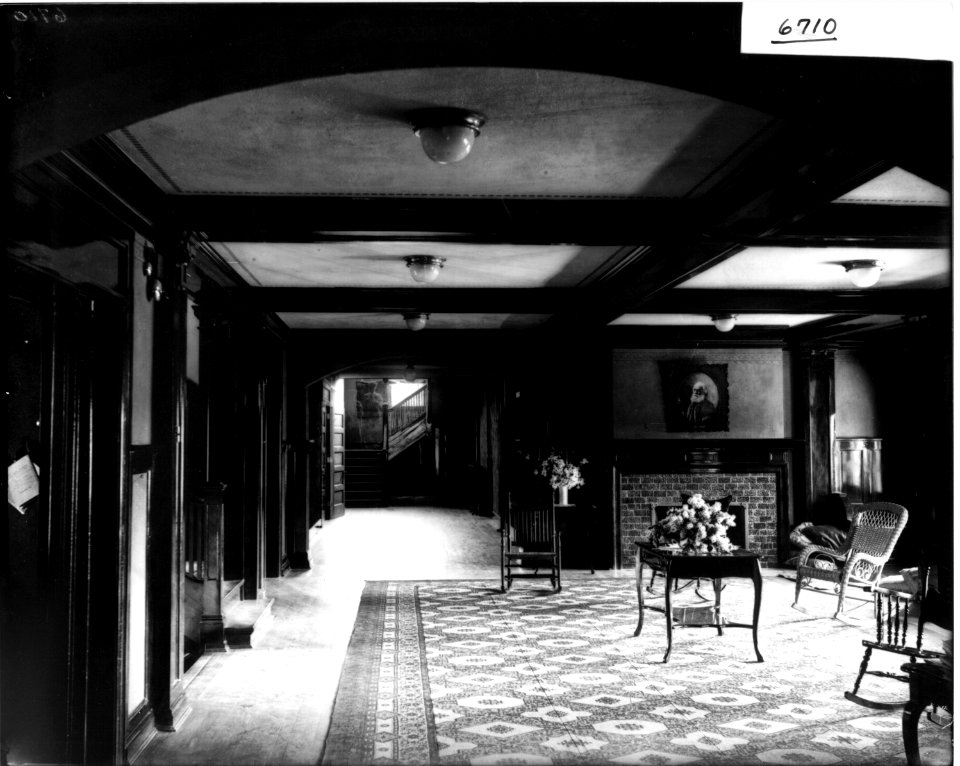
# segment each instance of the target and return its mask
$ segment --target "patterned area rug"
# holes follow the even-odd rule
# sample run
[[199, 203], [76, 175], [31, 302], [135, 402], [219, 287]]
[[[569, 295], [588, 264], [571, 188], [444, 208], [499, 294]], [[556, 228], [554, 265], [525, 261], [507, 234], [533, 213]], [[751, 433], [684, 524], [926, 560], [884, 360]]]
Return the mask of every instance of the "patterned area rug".
[[[905, 764], [899, 711], [875, 711], [847, 701], [842, 694], [852, 686], [862, 653], [860, 639], [870, 637], [870, 606], [860, 606], [846, 622], [830, 619], [835, 597], [806, 593], [800, 601], [807, 613], [792, 609], [792, 585], [765, 577], [759, 643], [766, 662], [756, 662], [750, 630], [729, 628], [719, 637], [715, 628], [675, 627], [671, 661], [662, 663], [666, 644], [664, 615], [647, 609], [641, 636], [632, 636], [637, 622], [636, 592], [632, 580], [595, 578], [567, 581], [561, 594], [518, 583], [505, 595], [493, 581], [369, 582], [365, 588], [338, 693], [322, 763], [333, 765], [386, 763], [417, 764], [711, 764]], [[952, 763], [951, 732], [923, 720], [919, 734], [924, 765]], [[728, 580], [722, 597], [724, 615], [730, 622], [749, 622], [753, 587], [748, 581]], [[865, 696], [895, 698], [906, 695], [906, 685], [877, 679], [873, 688], [867, 679], [861, 691]], [[675, 598], [673, 604], [704, 605], [690, 587]], [[663, 601], [647, 594], [647, 603]]]

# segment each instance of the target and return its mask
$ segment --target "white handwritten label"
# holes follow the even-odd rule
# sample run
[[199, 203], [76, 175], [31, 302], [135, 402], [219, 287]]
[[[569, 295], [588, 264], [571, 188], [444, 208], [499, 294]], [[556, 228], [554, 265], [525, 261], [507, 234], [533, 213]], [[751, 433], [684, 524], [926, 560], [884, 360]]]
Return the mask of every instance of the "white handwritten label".
[[874, 57], [931, 60], [953, 60], [956, 54], [954, 4], [948, 0], [843, 0], [808, 2], [800, 0], [750, 0], [743, 3], [741, 23], [741, 53], [784, 55]]
[[23, 456], [8, 466], [8, 503], [18, 510], [21, 514], [25, 513], [25, 507], [26, 503], [38, 496], [40, 490], [37, 470], [29, 456]]

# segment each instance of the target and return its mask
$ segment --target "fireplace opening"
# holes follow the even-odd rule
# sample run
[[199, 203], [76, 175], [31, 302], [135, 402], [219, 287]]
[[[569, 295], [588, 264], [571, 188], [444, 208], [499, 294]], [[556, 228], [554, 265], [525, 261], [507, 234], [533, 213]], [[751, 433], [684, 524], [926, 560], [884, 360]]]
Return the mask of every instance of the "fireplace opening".
[[680, 507], [683, 494], [701, 493], [705, 498], [733, 497], [729, 508], [737, 520], [737, 525], [729, 530], [729, 537], [736, 546], [758, 553], [762, 561], [773, 563], [779, 560], [780, 504], [778, 475], [774, 472], [727, 472], [721, 473], [665, 473], [657, 474], [623, 473], [619, 475], [619, 531], [620, 566], [625, 568], [634, 566], [636, 541], [648, 538], [650, 529], [664, 509]]

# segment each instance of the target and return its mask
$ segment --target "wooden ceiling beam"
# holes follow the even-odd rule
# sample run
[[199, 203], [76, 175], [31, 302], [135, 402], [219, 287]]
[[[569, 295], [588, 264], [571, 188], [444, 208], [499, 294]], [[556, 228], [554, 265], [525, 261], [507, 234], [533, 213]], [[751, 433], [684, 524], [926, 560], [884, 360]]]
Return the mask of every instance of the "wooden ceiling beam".
[[888, 205], [831, 204], [797, 221], [790, 221], [778, 230], [742, 237], [708, 224], [702, 204], [690, 201], [633, 199], [560, 200], [408, 198], [400, 197], [275, 197], [179, 195], [169, 198], [169, 206], [180, 226], [203, 233], [212, 242], [280, 242], [437, 241], [458, 243], [619, 245], [668, 243], [679, 238], [697, 238], [711, 247], [746, 246], [916, 248], [949, 247], [951, 239], [951, 210], [947, 207]]
[[740, 241], [746, 246], [774, 247], [861, 247], [881, 249], [894, 248], [943, 248], [951, 246], [952, 210], [948, 207], [883, 204], [859, 204], [838, 203], [826, 205], [795, 222], [752, 240], [746, 239]]
[[307, 313], [362, 313], [415, 311], [433, 313], [552, 314], [562, 309], [570, 300], [570, 290], [559, 288], [506, 288], [502, 289], [480, 288], [438, 288], [433, 286], [417, 288], [360, 288], [338, 287], [316, 288], [306, 287], [242, 288], [229, 291], [231, 300], [249, 307], [280, 313], [290, 312]]
[[[251, 308], [280, 313], [362, 313], [420, 311], [431, 313], [554, 314], [565, 311], [571, 303], [571, 295], [581, 293], [571, 288], [430, 288], [269, 287], [227, 289], [230, 299]], [[919, 315], [948, 306], [951, 299], [950, 290], [946, 288], [937, 291], [886, 289], [858, 291], [678, 289], [621, 312], [635, 314], [689, 313], [694, 305], [696, 313], [779, 314], [836, 314], [846, 318], [878, 314]]]
[[832, 119], [813, 115], [783, 126], [750, 153], [701, 198], [701, 230], [680, 229], [674, 241], [647, 248], [613, 279], [600, 284], [564, 316], [556, 318], [555, 323], [582, 323], [586, 315], [595, 325], [604, 325], [616, 317], [628, 312], [741, 251], [745, 244], [778, 234], [890, 167], [889, 161], [876, 154], [874, 148], [844, 144], [845, 134], [831, 135]]
[[329, 242], [366, 240], [422, 240], [481, 243], [619, 245], [628, 242], [664, 240], [674, 234], [681, 225], [697, 227], [698, 206], [691, 202], [667, 200], [617, 199], [542, 200], [490, 198], [258, 196], [176, 195], [169, 200], [176, 219], [187, 229], [201, 232], [211, 242]]
[[683, 312], [685, 307], [696, 306], [696, 313], [720, 313], [729, 312], [741, 314], [763, 313], [867, 315], [874, 314], [894, 314], [913, 315], [927, 313], [933, 306], [948, 306], [951, 299], [950, 288], [945, 288], [935, 291], [923, 290], [887, 289], [836, 291], [787, 289], [777, 290], [677, 289], [631, 308], [627, 313], [672, 313]]

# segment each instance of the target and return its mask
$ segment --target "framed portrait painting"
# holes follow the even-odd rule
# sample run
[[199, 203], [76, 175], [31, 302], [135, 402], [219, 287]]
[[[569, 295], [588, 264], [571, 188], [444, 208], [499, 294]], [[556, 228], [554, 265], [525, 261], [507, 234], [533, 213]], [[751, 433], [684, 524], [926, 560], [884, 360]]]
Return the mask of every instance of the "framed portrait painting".
[[729, 430], [729, 411], [727, 364], [711, 364], [688, 361], [665, 361], [659, 363], [664, 403], [665, 423], [667, 432], [712, 432]]

